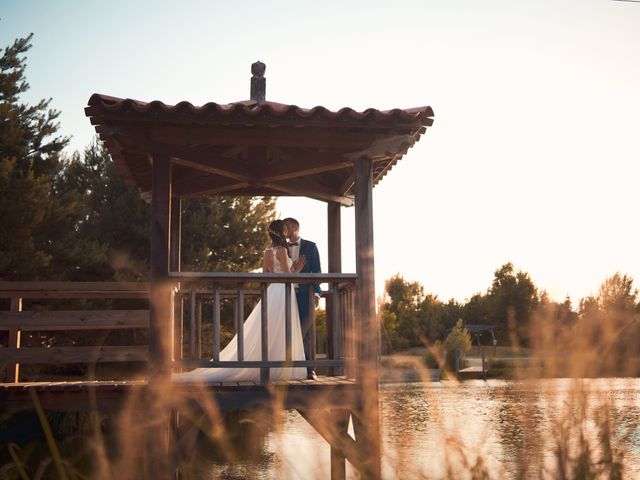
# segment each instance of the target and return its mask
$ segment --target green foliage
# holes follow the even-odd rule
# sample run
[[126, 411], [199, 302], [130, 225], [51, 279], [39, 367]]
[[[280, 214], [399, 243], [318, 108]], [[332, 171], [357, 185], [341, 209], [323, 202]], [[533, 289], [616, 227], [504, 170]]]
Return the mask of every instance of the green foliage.
[[87, 146], [82, 154], [75, 153], [66, 164], [58, 184], [58, 191], [63, 192], [74, 192], [82, 197], [82, 213], [74, 227], [80, 244], [88, 245], [90, 251], [97, 250], [103, 252], [99, 258], [95, 254], [90, 268], [78, 269], [78, 276], [85, 280], [112, 280], [133, 281], [146, 279], [148, 275], [150, 218], [150, 207], [141, 197], [138, 189], [125, 184], [114, 163], [104, 148], [96, 142]]
[[423, 287], [418, 282], [406, 282], [401, 276], [397, 275], [386, 281], [385, 288], [388, 299], [381, 307], [383, 337], [386, 341], [385, 345], [389, 351], [420, 345], [420, 315], [419, 308], [424, 299]]
[[387, 281], [385, 286], [386, 300], [380, 307], [383, 344], [385, 352], [396, 351], [416, 346], [431, 345], [435, 342], [443, 339], [445, 334], [455, 323], [460, 316], [463, 307], [453, 299], [446, 303], [441, 302], [436, 295], [425, 294], [422, 286], [417, 282], [409, 282], [405, 280], [400, 275], [396, 275]]
[[536, 288], [528, 273], [521, 271], [515, 271], [513, 264], [509, 262], [496, 270], [492, 284], [488, 291], [486, 299], [486, 317], [489, 323], [498, 327], [497, 334], [499, 340], [517, 344], [522, 342], [526, 345], [528, 334], [527, 327], [533, 313], [539, 302], [538, 293]]
[[183, 204], [182, 240], [183, 249], [182, 256], [183, 269], [195, 271], [246, 271], [258, 268], [261, 264], [263, 251], [268, 243], [267, 226], [275, 217], [275, 199], [268, 197], [258, 199], [247, 197], [205, 197], [186, 200]]
[[575, 330], [576, 334], [590, 337], [591, 343], [603, 345], [601, 353], [602, 365], [594, 365], [593, 369], [600, 368], [600, 374], [615, 374], [638, 375], [640, 366], [640, 315], [638, 311], [638, 290], [634, 288], [632, 278], [627, 275], [616, 273], [603, 281], [596, 296], [588, 296], [580, 301]]
[[451, 352], [459, 350], [463, 356], [470, 350], [472, 345], [471, 336], [467, 329], [463, 328], [463, 320], [459, 318], [455, 325], [445, 339], [442, 345], [445, 351]]
[[50, 264], [58, 246], [68, 234], [66, 218], [75, 214], [77, 207], [76, 198], [56, 195], [54, 184], [62, 166], [60, 155], [69, 139], [57, 135], [59, 112], [49, 108], [50, 100], [42, 100], [33, 106], [23, 103], [19, 97], [30, 88], [25, 77], [26, 61], [23, 55], [31, 48], [30, 36], [18, 39], [10, 46], [4, 49], [0, 61], [0, 220], [2, 227], [0, 234], [0, 278], [6, 280], [59, 278], [63, 272], [52, 269]]

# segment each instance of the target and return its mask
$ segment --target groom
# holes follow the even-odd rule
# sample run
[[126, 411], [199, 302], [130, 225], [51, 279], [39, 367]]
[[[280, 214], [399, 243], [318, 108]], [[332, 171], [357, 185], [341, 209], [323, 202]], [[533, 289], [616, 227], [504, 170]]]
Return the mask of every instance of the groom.
[[[303, 256], [306, 260], [304, 265], [300, 273], [321, 273], [320, 260], [318, 250], [315, 243], [307, 240], [301, 239], [299, 235], [299, 222], [293, 218], [286, 218], [284, 221], [288, 231], [289, 240], [288, 247], [290, 257], [294, 262]], [[309, 284], [300, 284], [296, 289], [296, 295], [303, 338], [303, 342], [306, 359], [311, 361], [312, 347], [312, 337], [309, 298]], [[313, 308], [317, 307], [321, 290], [319, 284], [313, 285], [315, 293]], [[307, 367], [307, 378], [317, 380], [317, 376], [313, 368]]]

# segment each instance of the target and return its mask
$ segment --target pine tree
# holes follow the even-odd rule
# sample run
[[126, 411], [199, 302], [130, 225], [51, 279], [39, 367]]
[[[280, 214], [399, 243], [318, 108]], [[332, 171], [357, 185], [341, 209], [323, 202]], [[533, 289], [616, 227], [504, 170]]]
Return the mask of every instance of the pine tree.
[[[150, 206], [141, 197], [138, 187], [126, 185], [107, 151], [99, 143], [95, 142], [85, 149], [82, 155], [76, 153], [67, 164], [59, 182], [59, 191], [69, 193], [77, 192], [83, 199], [81, 219], [75, 227], [79, 243], [96, 252], [101, 244], [105, 250], [103, 259], [97, 259], [93, 271], [83, 268], [84, 280], [143, 280], [148, 277], [149, 259]], [[267, 242], [267, 225], [274, 217], [275, 201], [271, 198], [229, 197], [202, 197], [182, 201], [182, 269], [198, 271], [248, 271], [260, 267], [263, 250]]]
[[59, 112], [49, 108], [50, 100], [42, 100], [34, 105], [28, 105], [20, 101], [20, 96], [30, 88], [25, 78], [26, 60], [23, 56], [31, 47], [30, 36], [13, 41], [13, 45], [4, 49], [0, 58], [0, 225], [0, 279], [24, 279], [55, 278], [60, 273], [51, 271], [52, 247], [62, 231], [59, 222], [70, 214], [76, 206], [73, 201], [64, 203], [52, 190], [53, 183], [61, 168], [61, 153], [69, 139], [57, 134], [59, 126], [57, 122]]

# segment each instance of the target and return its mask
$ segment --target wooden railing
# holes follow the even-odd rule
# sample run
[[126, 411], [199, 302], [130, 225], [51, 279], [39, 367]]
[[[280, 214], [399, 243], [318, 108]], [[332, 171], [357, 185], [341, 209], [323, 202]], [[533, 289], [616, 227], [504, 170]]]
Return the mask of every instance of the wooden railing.
[[[355, 352], [353, 337], [353, 292], [357, 276], [353, 274], [261, 274], [173, 272], [169, 275], [174, 285], [174, 321], [173, 364], [174, 370], [202, 367], [259, 368], [262, 383], [269, 381], [269, 369], [286, 366], [325, 369], [328, 374], [353, 376], [352, 362]], [[327, 356], [323, 359], [317, 358], [315, 350], [316, 342], [316, 325], [313, 307], [310, 310], [311, 340], [312, 350], [310, 360], [292, 360], [292, 326], [291, 297], [294, 293], [294, 284], [310, 284], [326, 284], [330, 287], [323, 292], [327, 307]], [[269, 285], [274, 283], [285, 284], [285, 359], [275, 360], [268, 357], [268, 325], [267, 321], [268, 301], [267, 292]], [[259, 297], [261, 304], [261, 360], [249, 360], [244, 358], [244, 337], [243, 324], [245, 317], [244, 305], [246, 298]], [[237, 360], [220, 361], [221, 341], [221, 304], [224, 299], [233, 302], [234, 320], [234, 332], [237, 343]], [[202, 333], [202, 305], [211, 303], [212, 311], [210, 338], [204, 339]], [[207, 359], [201, 359], [204, 345], [212, 353]], [[313, 305], [314, 288], [309, 288], [309, 304]]]
[[149, 310], [94, 310], [84, 311], [54, 310], [24, 311], [24, 300], [85, 299], [148, 299], [149, 291], [149, 283], [93, 282], [0, 282], [0, 298], [10, 299], [10, 310], [0, 312], [0, 330], [8, 331], [8, 344], [6, 348], [0, 348], [0, 366], [6, 366], [5, 382], [19, 382], [20, 364], [55, 364], [148, 361], [148, 349], [147, 345], [135, 346], [33, 346], [25, 347], [22, 343], [22, 334], [26, 332], [50, 331], [102, 330], [148, 328], [149, 324]]
[[[354, 378], [353, 360], [355, 356], [354, 337], [354, 298], [355, 274], [294, 274], [188, 273], [170, 273], [174, 295], [173, 323], [174, 327], [173, 358], [174, 370], [197, 367], [261, 368], [261, 380], [268, 381], [269, 369], [286, 365], [297, 367], [311, 366], [330, 375], [345, 375]], [[0, 282], [0, 298], [10, 300], [10, 311], [0, 311], [0, 331], [8, 331], [8, 345], [0, 350], [0, 372], [6, 366], [5, 382], [18, 382], [20, 377], [20, 365], [148, 361], [149, 354], [147, 345], [129, 346], [25, 346], [21, 335], [27, 332], [128, 329], [149, 328], [149, 310], [25, 310], [23, 302], [62, 299], [149, 299], [149, 283], [91, 282]], [[269, 360], [267, 349], [267, 289], [270, 283], [284, 283], [287, 298], [294, 294], [294, 284], [312, 283], [329, 285], [323, 292], [326, 304], [327, 338], [325, 359], [317, 357], [315, 352], [316, 338], [315, 321], [311, 320], [313, 353], [310, 360], [291, 360], [291, 311], [287, 308], [285, 342], [287, 355], [284, 360]], [[262, 360], [247, 361], [243, 354], [244, 339], [245, 299], [260, 299], [262, 303]], [[221, 339], [221, 304], [225, 301], [233, 303], [234, 328], [238, 341], [238, 359], [234, 361], [220, 361]], [[207, 339], [202, 334], [202, 306], [208, 303], [212, 306], [211, 331]], [[313, 289], [309, 289], [309, 303], [313, 305]]]

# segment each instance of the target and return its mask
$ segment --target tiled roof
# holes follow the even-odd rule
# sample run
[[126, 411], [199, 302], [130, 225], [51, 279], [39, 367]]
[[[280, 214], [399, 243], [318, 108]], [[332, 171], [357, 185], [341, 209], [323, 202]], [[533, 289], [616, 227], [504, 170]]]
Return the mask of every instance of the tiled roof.
[[[112, 156], [125, 180], [137, 184], [144, 192], [150, 189], [151, 168], [148, 157], [163, 152], [174, 158], [174, 193], [180, 196], [223, 193], [231, 195], [306, 195], [314, 198], [335, 200], [348, 204], [352, 195], [353, 163], [358, 157], [368, 157], [373, 161], [374, 183], [378, 182], [433, 123], [433, 110], [429, 106], [406, 109], [379, 110], [371, 108], [359, 112], [349, 108], [333, 111], [321, 106], [306, 108], [269, 101], [248, 100], [225, 104], [210, 102], [198, 107], [186, 101], [171, 106], [159, 101], [147, 102], [93, 94], [85, 111]], [[276, 170], [279, 176], [264, 173]]]
[[222, 120], [226, 118], [236, 123], [239, 118], [251, 124], [251, 120], [266, 116], [274, 125], [278, 123], [278, 119], [295, 119], [300, 122], [306, 120], [319, 120], [335, 122], [357, 122], [363, 125], [376, 123], [383, 124], [391, 123], [410, 124], [418, 126], [432, 126], [434, 111], [428, 106], [405, 109], [380, 110], [369, 108], [360, 112], [347, 107], [332, 111], [322, 106], [307, 108], [270, 101], [257, 102], [253, 100], [247, 100], [224, 104], [209, 102], [201, 106], [195, 106], [186, 100], [173, 105], [168, 105], [158, 100], [147, 102], [131, 99], [123, 99], [95, 93], [90, 97], [86, 111], [87, 116], [92, 116], [97, 111], [96, 107], [111, 114], [126, 113], [133, 115], [158, 116], [171, 115], [174, 120], [184, 116], [194, 123], [207, 123], [214, 119]]

